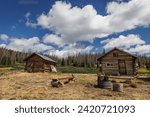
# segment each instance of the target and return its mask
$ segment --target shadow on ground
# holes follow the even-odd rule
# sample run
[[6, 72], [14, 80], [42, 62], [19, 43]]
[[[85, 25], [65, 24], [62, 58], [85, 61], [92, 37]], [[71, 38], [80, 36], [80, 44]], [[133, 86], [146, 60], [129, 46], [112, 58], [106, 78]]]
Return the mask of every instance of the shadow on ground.
[[146, 77], [148, 78], [137, 78], [140, 80], [146, 81], [150, 82], [150, 77]]

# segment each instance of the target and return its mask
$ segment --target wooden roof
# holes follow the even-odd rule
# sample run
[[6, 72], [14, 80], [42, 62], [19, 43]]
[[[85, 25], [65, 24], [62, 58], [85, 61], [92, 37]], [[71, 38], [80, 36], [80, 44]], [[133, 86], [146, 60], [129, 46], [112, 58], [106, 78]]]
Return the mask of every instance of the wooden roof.
[[100, 56], [97, 60], [99, 60], [106, 56], [108, 54], [115, 50], [117, 50], [125, 53], [131, 56], [136, 59], [137, 57], [121, 49], [114, 47], [116, 48], [114, 48], [106, 53]]
[[37, 53], [34, 53], [32, 54], [23, 60], [26, 61], [33, 56], [36, 55], [43, 59], [44, 60], [49, 61], [55, 63], [57, 62], [48, 57]]

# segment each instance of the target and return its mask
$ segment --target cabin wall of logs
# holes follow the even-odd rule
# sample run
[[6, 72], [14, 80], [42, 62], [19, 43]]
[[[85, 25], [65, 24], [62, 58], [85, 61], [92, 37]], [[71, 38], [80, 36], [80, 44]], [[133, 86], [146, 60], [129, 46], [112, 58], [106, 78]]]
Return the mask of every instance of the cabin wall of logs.
[[123, 51], [120, 51], [119, 49], [115, 49], [113, 50], [108, 53], [107, 53], [103, 56], [98, 59], [98, 65], [100, 69], [100, 73], [101, 72], [107, 75], [135, 75], [136, 71], [135, 73], [136, 69], [135, 71], [135, 63], [136, 57], [135, 57], [128, 53]]
[[55, 66], [56, 64], [52, 62], [44, 60], [37, 55], [36, 54], [26, 60], [25, 71], [30, 72], [51, 72], [52, 70], [51, 69], [51, 65]]

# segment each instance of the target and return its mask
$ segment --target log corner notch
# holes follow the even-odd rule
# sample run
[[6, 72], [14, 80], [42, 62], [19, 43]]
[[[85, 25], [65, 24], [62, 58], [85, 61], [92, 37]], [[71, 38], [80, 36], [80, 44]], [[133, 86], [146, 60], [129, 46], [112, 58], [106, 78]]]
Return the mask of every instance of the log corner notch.
[[72, 74], [73, 75], [69, 77], [57, 78], [53, 78], [51, 81], [52, 88], [53, 87], [57, 87], [58, 88], [64, 86], [64, 84], [67, 84], [71, 82], [71, 81], [75, 81], [76, 79], [74, 75]]

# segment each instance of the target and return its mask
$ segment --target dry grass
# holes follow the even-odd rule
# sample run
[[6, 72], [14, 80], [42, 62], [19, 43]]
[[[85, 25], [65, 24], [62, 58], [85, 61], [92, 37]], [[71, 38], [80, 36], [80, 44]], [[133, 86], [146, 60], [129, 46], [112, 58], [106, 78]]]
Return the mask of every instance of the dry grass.
[[[45, 73], [31, 73], [19, 72], [16, 74], [8, 75], [0, 77], [0, 99], [47, 99], [54, 100], [52, 99], [59, 100], [68, 100], [66, 99], [74, 100], [72, 99], [81, 100], [85, 100], [108, 99], [108, 100], [115, 99], [113, 100], [124, 99], [150, 99], [150, 81], [146, 81], [142, 79], [136, 80], [137, 88], [133, 88], [128, 84], [124, 83], [124, 92], [115, 92], [108, 89], [104, 89], [96, 88], [96, 84], [97, 78], [96, 74], [74, 74], [77, 79], [76, 81], [65, 85], [64, 87], [56, 88], [51, 87], [51, 86], [50, 82], [52, 78], [58, 78], [67, 76], [71, 76], [71, 74], [65, 74], [57, 73], [59, 74]], [[118, 79], [116, 82], [120, 82]]]

